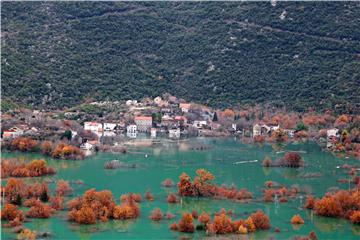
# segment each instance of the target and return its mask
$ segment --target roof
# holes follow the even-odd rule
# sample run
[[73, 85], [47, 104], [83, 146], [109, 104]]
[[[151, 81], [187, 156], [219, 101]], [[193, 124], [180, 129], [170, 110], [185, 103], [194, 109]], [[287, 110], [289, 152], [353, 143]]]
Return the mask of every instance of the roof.
[[180, 103], [180, 108], [190, 108], [191, 106], [191, 104], [189, 103]]
[[186, 117], [182, 116], [175, 116], [176, 117], [173, 119], [177, 120], [181, 120], [179, 121], [183, 120], [186, 120]]
[[134, 120], [136, 121], [137, 120], [152, 120], [152, 117], [148, 116], [136, 116]]
[[21, 129], [17, 127], [13, 127], [7, 130], [4, 130], [4, 132], [16, 132], [21, 131]]
[[85, 122], [84, 125], [95, 126], [97, 126], [101, 124], [102, 123], [92, 122]]

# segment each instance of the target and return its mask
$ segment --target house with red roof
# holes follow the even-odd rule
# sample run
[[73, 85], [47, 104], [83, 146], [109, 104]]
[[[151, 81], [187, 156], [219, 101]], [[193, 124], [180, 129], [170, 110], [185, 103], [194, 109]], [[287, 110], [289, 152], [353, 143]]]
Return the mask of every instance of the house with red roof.
[[152, 126], [152, 117], [150, 116], [136, 116], [134, 119], [134, 121], [137, 126], [137, 130], [140, 132], [145, 132], [149, 131]]

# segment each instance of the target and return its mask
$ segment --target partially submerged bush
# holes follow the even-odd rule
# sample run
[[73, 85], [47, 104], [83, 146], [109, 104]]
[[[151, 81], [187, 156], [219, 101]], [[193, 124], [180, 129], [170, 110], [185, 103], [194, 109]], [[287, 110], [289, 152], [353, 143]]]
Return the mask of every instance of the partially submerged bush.
[[278, 165], [282, 167], [297, 168], [302, 167], [304, 166], [304, 162], [302, 159], [302, 158], [299, 153], [293, 152], [287, 152], [283, 158], [278, 161]]
[[300, 215], [294, 215], [291, 219], [291, 224], [304, 224], [304, 220], [302, 219]]

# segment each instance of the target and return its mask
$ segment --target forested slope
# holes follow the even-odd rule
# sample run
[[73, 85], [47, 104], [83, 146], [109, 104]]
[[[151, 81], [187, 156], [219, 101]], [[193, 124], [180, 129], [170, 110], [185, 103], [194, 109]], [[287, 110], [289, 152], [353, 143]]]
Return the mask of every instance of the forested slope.
[[77, 104], [88, 98], [100, 100], [117, 100], [157, 96], [166, 92], [186, 99], [220, 107], [241, 103], [271, 103], [301, 110], [311, 106], [319, 108], [355, 108], [360, 101], [360, 2], [280, 2], [273, 6], [268, 2], [192, 2], [49, 2], [2, 2], [2, 83], [1, 87], [3, 98], [37, 106], [62, 107]]

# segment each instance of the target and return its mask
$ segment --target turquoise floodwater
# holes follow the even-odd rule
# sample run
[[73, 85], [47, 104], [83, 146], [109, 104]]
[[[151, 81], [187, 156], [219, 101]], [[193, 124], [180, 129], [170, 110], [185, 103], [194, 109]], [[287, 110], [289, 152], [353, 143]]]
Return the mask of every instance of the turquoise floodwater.
[[[69, 199], [81, 194], [88, 189], [93, 188], [100, 190], [108, 189], [112, 191], [118, 203], [121, 194], [132, 192], [143, 194], [150, 189], [156, 199], [152, 203], [144, 200], [141, 204], [141, 218], [131, 221], [112, 221], [86, 226], [71, 223], [66, 220], [66, 211], [57, 212], [51, 219], [34, 219], [25, 226], [38, 232], [52, 232], [52, 239], [174, 239], [184, 236], [196, 239], [207, 237], [204, 231], [197, 231], [193, 234], [186, 234], [170, 231], [169, 226], [174, 220], [178, 221], [182, 212], [195, 209], [200, 213], [204, 211], [214, 213], [222, 208], [231, 209], [235, 212], [232, 219], [245, 218], [254, 210], [261, 209], [269, 215], [272, 227], [269, 231], [260, 231], [247, 236], [250, 239], [288, 239], [295, 235], [305, 235], [314, 230], [320, 239], [360, 239], [360, 226], [356, 226], [345, 220], [313, 216], [312, 211], [301, 209], [306, 194], [299, 195], [296, 199], [290, 199], [288, 203], [279, 204], [273, 203], [264, 203], [260, 201], [265, 181], [271, 180], [289, 187], [294, 184], [298, 184], [300, 188], [315, 193], [318, 197], [332, 187], [348, 189], [348, 184], [339, 184], [336, 179], [347, 177], [347, 171], [335, 167], [344, 163], [353, 164], [358, 164], [358, 160], [350, 158], [339, 158], [329, 153], [322, 151], [318, 145], [312, 142], [302, 143], [293, 143], [283, 147], [274, 147], [269, 144], [260, 145], [244, 144], [238, 139], [196, 138], [187, 140], [172, 141], [168, 139], [146, 140], [136, 140], [130, 145], [128, 154], [99, 153], [81, 161], [55, 160], [48, 158], [48, 163], [56, 168], [57, 174], [50, 177], [29, 179], [25, 181], [42, 181], [46, 179], [63, 179], [71, 181], [81, 180], [85, 183], [81, 185], [71, 184], [76, 192]], [[241, 203], [224, 200], [196, 199], [183, 199], [181, 204], [167, 204], [166, 199], [169, 192], [177, 192], [176, 188], [163, 188], [160, 183], [167, 178], [171, 178], [174, 182], [178, 182], [178, 177], [183, 171], [193, 177], [197, 168], [204, 168], [210, 171], [215, 175], [217, 184], [234, 184], [239, 188], [248, 188], [254, 195], [255, 200], [250, 203]], [[304, 169], [264, 168], [260, 165], [264, 157], [268, 154], [273, 160], [284, 155], [284, 151], [300, 151], [307, 165]], [[149, 219], [150, 211], [157, 206], [165, 212], [169, 211], [175, 214], [176, 218], [172, 220], [163, 220], [158, 223], [153, 222]], [[106, 162], [116, 159], [129, 163], [135, 163], [139, 166], [134, 169], [125, 169], [107, 170], [103, 167]], [[3, 153], [1, 158], [17, 158], [27, 161], [44, 157], [39, 154]], [[291, 217], [295, 214], [300, 214], [305, 221], [304, 225], [294, 229], [290, 222]], [[2, 228], [2, 239], [14, 239], [15, 235], [12, 230]], [[307, 173], [319, 173], [323, 176], [312, 178], [303, 177]], [[256, 162], [234, 164], [238, 161], [259, 160]], [[274, 227], [280, 227], [281, 233], [274, 233]], [[207, 150], [193, 150], [205, 145]], [[50, 183], [50, 187], [53, 191], [56, 184]]]

